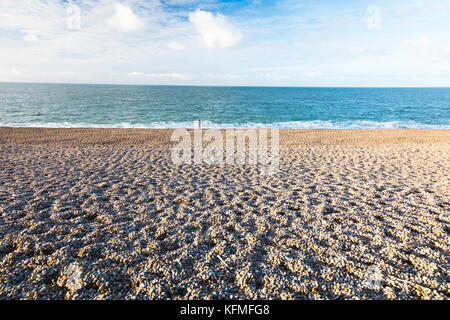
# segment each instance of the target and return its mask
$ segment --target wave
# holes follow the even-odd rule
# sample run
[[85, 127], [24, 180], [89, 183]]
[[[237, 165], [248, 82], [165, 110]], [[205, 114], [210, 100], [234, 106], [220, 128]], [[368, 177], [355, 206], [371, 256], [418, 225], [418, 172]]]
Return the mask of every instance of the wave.
[[[434, 124], [422, 123], [414, 121], [391, 121], [383, 122], [364, 120], [339, 121], [323, 120], [314, 120], [312, 121], [293, 121], [287, 122], [255, 123], [251, 122], [245, 123], [217, 123], [209, 121], [201, 121], [202, 128], [208, 129], [245, 128], [269, 128], [292, 129], [374, 129], [378, 128], [389, 129], [405, 128], [428, 129], [450, 129], [450, 120], [445, 121], [447, 124]], [[194, 128], [198, 127], [198, 121], [180, 122], [175, 122], [169, 121], [167, 122], [133, 123], [126, 122], [106, 124], [84, 123], [59, 122], [57, 123], [44, 122], [22, 123], [4, 123], [0, 122], [0, 126], [5, 127], [32, 127], [55, 128], [126, 128], [149, 129], [186, 128]]]

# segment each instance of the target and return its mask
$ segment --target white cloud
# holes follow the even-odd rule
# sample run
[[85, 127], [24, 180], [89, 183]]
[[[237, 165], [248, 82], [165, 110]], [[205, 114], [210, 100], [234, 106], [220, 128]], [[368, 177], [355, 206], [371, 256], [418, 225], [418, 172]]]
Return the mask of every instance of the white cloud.
[[319, 77], [323, 74], [322, 73], [321, 71], [314, 71], [306, 73], [306, 76], [309, 78], [314, 78]]
[[117, 3], [114, 7], [115, 11], [115, 15], [110, 19], [108, 21], [109, 25], [111, 25], [116, 31], [121, 32], [133, 32], [137, 31], [142, 28], [144, 24], [139, 17], [134, 14], [131, 8], [123, 4]]
[[212, 79], [224, 81], [240, 80], [249, 78], [249, 75], [245, 74], [237, 74], [229, 73], [219, 74], [215, 74], [205, 72], [204, 71], [203, 76], [205, 79]]
[[204, 11], [198, 9], [194, 12], [189, 13], [189, 20], [194, 26], [199, 33], [205, 46], [210, 49], [219, 48], [227, 48], [235, 46], [239, 43], [242, 38], [242, 34], [239, 29], [238, 29], [228, 21], [224, 15], [220, 14], [214, 15], [210, 12]]
[[127, 74], [130, 76], [142, 76], [145, 74], [141, 72], [132, 72]]
[[34, 34], [31, 33], [27, 34], [22, 38], [26, 41], [29, 42], [33, 42], [35, 43], [39, 41], [38, 37]]
[[350, 53], [358, 55], [381, 55], [386, 54], [386, 50], [382, 48], [375, 46], [367, 46], [363, 47], [353, 47], [350, 49]]
[[430, 41], [428, 37], [426, 36], [424, 36], [417, 39], [411, 40], [405, 40], [403, 43], [406, 45], [413, 45], [425, 47], [429, 45], [430, 43]]
[[21, 70], [15, 69], [11, 69], [10, 72], [15, 75], [19, 75], [23, 73]]
[[136, 72], [132, 72], [127, 74], [130, 76], [135, 77], [141, 77], [157, 79], [168, 79], [185, 80], [189, 80], [192, 78], [191, 75], [183, 73], [150, 73]]
[[450, 61], [450, 44], [439, 43], [431, 40], [426, 35], [417, 39], [411, 40], [406, 40], [402, 42], [407, 48], [409, 56], [419, 56], [423, 61], [428, 60], [426, 61], [437, 62]]
[[76, 74], [75, 72], [71, 71], [58, 71], [60, 72], [56, 72], [56, 74], [61, 75], [67, 75], [71, 76]]
[[153, 78], [158, 78], [169, 79], [171, 78], [179, 80], [187, 80], [191, 79], [191, 76], [187, 74], [179, 73], [151, 73], [149, 74], [145, 74], [146, 77]]
[[173, 42], [169, 42], [168, 45], [169, 49], [175, 51], [180, 51], [186, 48], [185, 47], [182, 43], [175, 41], [171, 41]]

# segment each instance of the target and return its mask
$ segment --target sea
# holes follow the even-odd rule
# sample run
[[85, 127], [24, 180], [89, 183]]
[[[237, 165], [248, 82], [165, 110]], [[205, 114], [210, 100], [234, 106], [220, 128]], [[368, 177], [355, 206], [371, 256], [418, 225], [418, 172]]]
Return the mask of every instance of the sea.
[[131, 128], [193, 128], [200, 119], [203, 128], [267, 128], [346, 129], [369, 128], [450, 128], [450, 88], [359, 88], [307, 87], [237, 87], [181, 86], [117, 85], [17, 83], [0, 83], [0, 126], [18, 127]]

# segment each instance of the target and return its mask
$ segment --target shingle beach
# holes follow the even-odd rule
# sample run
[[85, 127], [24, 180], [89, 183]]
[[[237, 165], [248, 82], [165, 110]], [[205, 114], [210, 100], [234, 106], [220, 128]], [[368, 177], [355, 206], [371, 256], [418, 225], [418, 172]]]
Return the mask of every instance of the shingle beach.
[[[393, 130], [280, 130], [280, 168], [274, 175], [266, 176], [260, 174], [258, 165], [247, 164], [217, 165], [176, 165], [171, 160], [171, 130], [145, 129], [74, 129], [0, 128], [0, 299], [448, 299], [450, 295], [450, 221], [449, 172], [450, 130], [397, 129]], [[370, 283], [373, 272], [377, 273], [377, 284]]]

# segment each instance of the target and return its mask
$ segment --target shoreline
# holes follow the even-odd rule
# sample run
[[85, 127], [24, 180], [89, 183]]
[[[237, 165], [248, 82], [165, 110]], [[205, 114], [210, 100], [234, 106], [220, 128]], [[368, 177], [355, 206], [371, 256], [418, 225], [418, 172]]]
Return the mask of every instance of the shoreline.
[[[100, 144], [126, 144], [171, 146], [175, 143], [170, 141], [170, 135], [176, 129], [147, 129], [125, 128], [40, 128], [18, 127], [0, 127], [0, 143], [49, 144], [53, 143], [66, 144], [90, 144], [95, 145]], [[313, 145], [361, 145], [404, 144], [411, 143], [415, 144], [434, 143], [450, 143], [450, 129], [412, 129], [279, 129], [280, 135], [280, 146]], [[217, 129], [224, 133], [226, 129]], [[186, 128], [191, 133], [193, 129]], [[239, 131], [248, 129], [235, 129]], [[210, 129], [201, 129], [205, 131]]]

